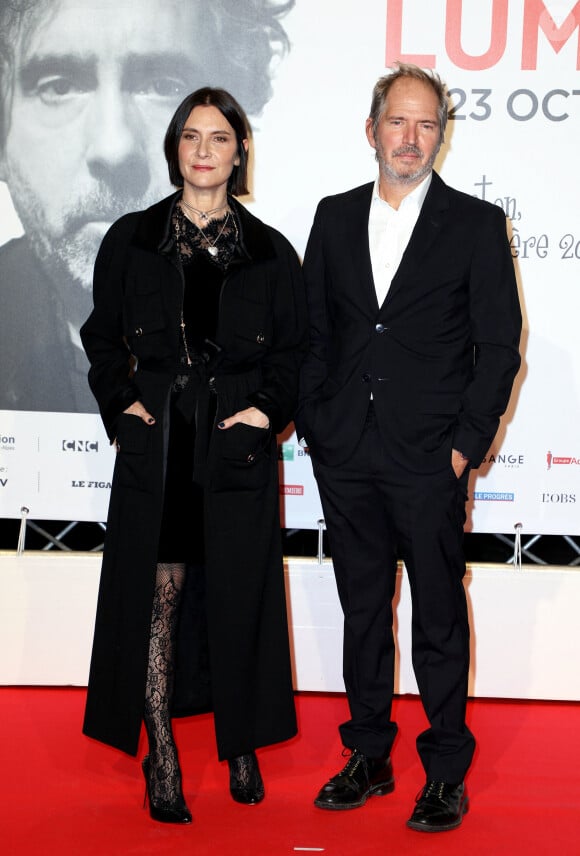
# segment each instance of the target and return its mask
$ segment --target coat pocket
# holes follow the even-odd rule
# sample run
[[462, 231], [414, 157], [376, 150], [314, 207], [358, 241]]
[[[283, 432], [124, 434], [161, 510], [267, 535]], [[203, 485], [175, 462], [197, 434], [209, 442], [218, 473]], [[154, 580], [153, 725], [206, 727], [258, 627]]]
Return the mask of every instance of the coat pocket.
[[150, 461], [148, 454], [151, 448], [152, 432], [156, 430], [156, 426], [147, 426], [140, 417], [124, 413], [119, 416], [117, 427], [117, 442], [118, 450], [115, 463], [115, 477], [119, 485], [137, 490], [150, 492], [152, 488], [152, 481]]
[[271, 457], [270, 452], [271, 428], [259, 428], [242, 423], [238, 423], [225, 430], [215, 429], [213, 433], [210, 454], [209, 488], [214, 491], [248, 491], [260, 489], [266, 486], [270, 477]]

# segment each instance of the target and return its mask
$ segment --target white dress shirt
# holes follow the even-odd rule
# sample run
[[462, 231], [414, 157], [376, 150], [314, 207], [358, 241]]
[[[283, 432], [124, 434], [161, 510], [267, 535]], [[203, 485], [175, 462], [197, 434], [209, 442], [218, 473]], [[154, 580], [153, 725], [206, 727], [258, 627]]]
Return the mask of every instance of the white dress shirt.
[[375, 287], [379, 308], [384, 301], [408, 243], [420, 213], [423, 203], [431, 182], [431, 171], [421, 183], [403, 198], [397, 211], [379, 196], [379, 178], [375, 182], [369, 216], [368, 229], [370, 254]]

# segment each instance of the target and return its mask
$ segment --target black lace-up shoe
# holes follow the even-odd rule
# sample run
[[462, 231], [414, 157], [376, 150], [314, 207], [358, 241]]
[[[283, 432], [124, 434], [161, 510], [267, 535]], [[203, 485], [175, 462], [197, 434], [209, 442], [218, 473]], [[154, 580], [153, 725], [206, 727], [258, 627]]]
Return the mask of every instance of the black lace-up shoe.
[[394, 780], [390, 758], [370, 758], [355, 749], [343, 769], [326, 783], [317, 796], [313, 804], [319, 808], [334, 810], [344, 810], [363, 806], [369, 796], [386, 794], [394, 791]]
[[450, 784], [442, 782], [428, 781], [416, 800], [416, 805], [411, 817], [407, 822], [407, 826], [415, 830], [429, 832], [445, 831], [455, 829], [461, 824], [463, 816], [468, 810], [469, 802], [463, 783], [457, 784]]

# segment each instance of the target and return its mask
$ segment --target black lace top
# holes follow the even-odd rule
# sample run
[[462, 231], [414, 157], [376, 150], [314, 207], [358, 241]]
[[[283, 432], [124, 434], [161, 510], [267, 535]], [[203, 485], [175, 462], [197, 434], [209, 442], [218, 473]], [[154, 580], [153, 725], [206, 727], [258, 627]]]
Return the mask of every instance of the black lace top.
[[[200, 369], [216, 356], [216, 344], [215, 339], [217, 327], [219, 298], [225, 273], [237, 249], [238, 229], [234, 214], [228, 211], [223, 218], [212, 220], [201, 230], [184, 215], [181, 206], [176, 205], [173, 215], [173, 225], [176, 237], [178, 256], [183, 270], [185, 283], [182, 334], [180, 340], [179, 370], [174, 380], [174, 391], [185, 388], [192, 374], [199, 376]], [[188, 365], [188, 356], [193, 365]]]
[[213, 219], [202, 229], [197, 226], [186, 217], [180, 205], [176, 205], [173, 215], [173, 225], [176, 236], [178, 252], [181, 263], [185, 267], [193, 260], [197, 254], [207, 254], [210, 260], [224, 272], [235, 252], [238, 238], [238, 230], [234, 215], [230, 210], [220, 219]]

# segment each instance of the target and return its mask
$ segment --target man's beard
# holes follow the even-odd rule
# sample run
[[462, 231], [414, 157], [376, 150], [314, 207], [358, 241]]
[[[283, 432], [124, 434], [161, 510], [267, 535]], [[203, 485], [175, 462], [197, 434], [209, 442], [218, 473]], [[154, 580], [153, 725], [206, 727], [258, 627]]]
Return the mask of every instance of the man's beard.
[[[402, 173], [398, 172], [391, 164], [386, 161], [382, 147], [377, 146], [376, 155], [381, 172], [389, 183], [395, 183], [405, 185], [411, 185], [415, 184], [431, 172], [437, 155], [440, 147], [436, 148], [427, 162], [421, 164], [414, 172]], [[394, 150], [392, 154], [394, 158], [406, 154], [412, 154], [422, 159], [424, 155], [423, 151], [419, 147], [411, 145], [406, 145]]]
[[94, 263], [100, 244], [101, 238], [96, 235], [77, 230], [76, 232], [68, 232], [63, 236], [56, 239], [51, 238], [50, 242], [43, 236], [27, 233], [34, 250], [51, 281], [59, 288], [67, 282], [67, 292], [70, 291], [68, 284], [72, 285], [74, 289], [89, 292], [91, 288]]
[[93, 224], [100, 223], [111, 224], [122, 214], [143, 208], [155, 201], [144, 194], [138, 198], [130, 193], [118, 193], [114, 195], [106, 188], [96, 190], [81, 200], [74, 211], [65, 212], [52, 231], [47, 231], [48, 218], [40, 204], [22, 207], [17, 200], [35, 198], [31, 188], [27, 188], [19, 181], [18, 185], [14, 203], [27, 238], [47, 277], [55, 295], [73, 324], [78, 323], [86, 318], [90, 310], [94, 263], [103, 237], [103, 231]]

